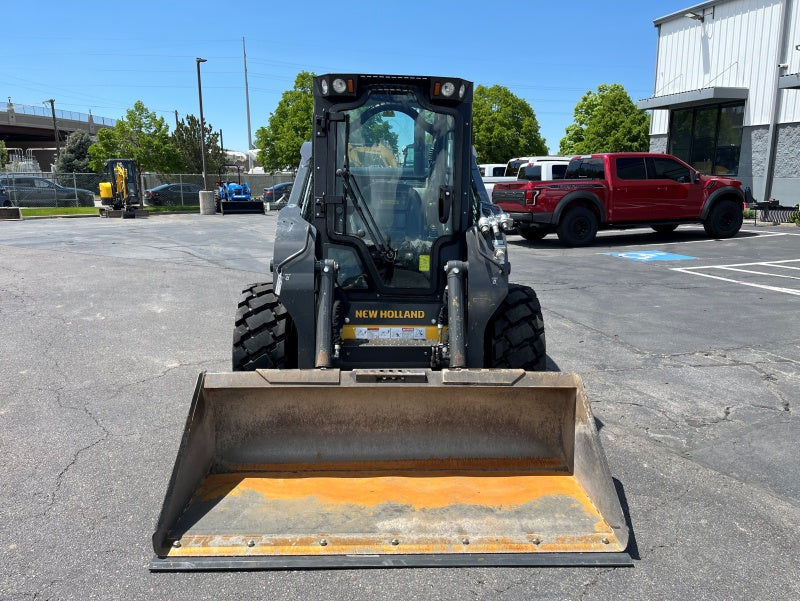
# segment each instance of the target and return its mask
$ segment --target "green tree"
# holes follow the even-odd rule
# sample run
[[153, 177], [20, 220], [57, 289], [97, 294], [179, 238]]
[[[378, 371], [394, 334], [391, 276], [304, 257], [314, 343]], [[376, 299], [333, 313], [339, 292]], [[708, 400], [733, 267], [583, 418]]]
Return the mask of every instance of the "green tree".
[[548, 150], [545, 140], [540, 133], [540, 128], [533, 109], [525, 100], [514, 95], [508, 88], [498, 85], [490, 87], [479, 85], [475, 88], [473, 104], [473, 143], [477, 152], [480, 163], [504, 163], [514, 156], [527, 156], [548, 155]]
[[[202, 149], [200, 139], [200, 122], [198, 118], [190, 114], [185, 119], [181, 119], [172, 135], [173, 142], [180, 154], [184, 169], [189, 173], [202, 173]], [[205, 123], [206, 172], [212, 174], [218, 174], [225, 163], [225, 157], [219, 141], [219, 132], [215, 132], [210, 124]]]
[[257, 129], [255, 136], [255, 145], [260, 149], [257, 155], [258, 160], [266, 169], [279, 170], [299, 164], [300, 148], [303, 142], [310, 140], [312, 135], [313, 103], [312, 89], [314, 74], [303, 70], [296, 77], [293, 89], [284, 92], [274, 112], [269, 117], [268, 125]]
[[180, 171], [183, 167], [180, 154], [172, 140], [168, 126], [163, 118], [148, 110], [142, 101], [137, 101], [132, 109], [127, 110], [125, 117], [118, 120], [113, 128], [98, 130], [98, 141], [89, 148], [91, 168], [98, 172], [102, 170], [104, 161], [110, 158], [132, 158], [142, 171], [152, 171], [166, 173], [174, 173]]
[[56, 163], [56, 170], [60, 173], [87, 173], [91, 171], [90, 164], [89, 148], [93, 144], [89, 134], [82, 130], [77, 130], [69, 136], [65, 147]]
[[5, 166], [8, 162], [8, 150], [6, 146], [5, 141], [0, 140], [0, 170], [4, 170]]
[[595, 92], [587, 91], [574, 108], [574, 123], [566, 127], [566, 135], [560, 140], [559, 153], [563, 155], [584, 154], [603, 152], [648, 151], [649, 147], [649, 130], [650, 118], [646, 111], [637, 109], [624, 87], [620, 84], [601, 84]]

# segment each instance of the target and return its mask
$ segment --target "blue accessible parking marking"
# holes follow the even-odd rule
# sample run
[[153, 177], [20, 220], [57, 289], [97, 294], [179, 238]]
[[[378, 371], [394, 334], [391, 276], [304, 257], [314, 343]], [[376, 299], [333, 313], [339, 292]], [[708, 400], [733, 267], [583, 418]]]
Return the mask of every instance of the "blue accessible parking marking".
[[603, 253], [610, 256], [629, 259], [640, 262], [657, 261], [667, 261], [690, 260], [697, 258], [695, 257], [671, 253], [655, 250], [642, 250], [644, 251], [639, 251], [616, 253]]

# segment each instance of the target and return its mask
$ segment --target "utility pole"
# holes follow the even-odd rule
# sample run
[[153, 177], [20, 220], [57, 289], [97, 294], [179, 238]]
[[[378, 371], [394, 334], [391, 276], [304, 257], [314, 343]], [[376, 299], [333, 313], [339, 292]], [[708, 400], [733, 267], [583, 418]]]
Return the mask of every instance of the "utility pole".
[[199, 102], [200, 122], [201, 153], [202, 155], [202, 167], [203, 189], [207, 191], [206, 160], [205, 135], [204, 126], [201, 79], [200, 68], [200, 64], [203, 62], [207, 62], [207, 59], [201, 58], [196, 58]]
[[248, 144], [247, 154], [248, 162], [248, 171], [252, 171], [253, 167], [253, 160], [250, 151], [252, 148], [251, 121], [250, 115], [249, 94], [249, 90], [247, 74], [247, 68], [246, 55], [245, 40], [244, 35], [242, 39], [243, 45], [244, 72], [246, 103], [247, 124]]
[[50, 102], [53, 124], [54, 137], [56, 146], [56, 155], [57, 163], [60, 158], [60, 147], [59, 132], [57, 126], [55, 110], [54, 105], [55, 100], [51, 98], [42, 102]]

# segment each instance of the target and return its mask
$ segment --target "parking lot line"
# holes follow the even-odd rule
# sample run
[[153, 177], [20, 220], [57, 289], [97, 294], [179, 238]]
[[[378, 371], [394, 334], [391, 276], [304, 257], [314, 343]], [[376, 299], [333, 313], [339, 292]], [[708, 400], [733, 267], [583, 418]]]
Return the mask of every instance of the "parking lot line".
[[744, 268], [751, 267], [793, 269], [800, 269], [795, 266], [786, 264], [795, 263], [800, 264], [800, 259], [783, 260], [745, 263], [698, 266], [682, 268], [671, 268], [671, 270], [747, 286], [793, 295], [800, 296], [800, 289], [787, 288], [783, 287], [734, 279], [706, 272], [714, 270], [736, 272], [773, 278], [781, 278], [795, 280], [800, 280], [798, 276], [774, 273]]
[[[800, 233], [786, 232], [771, 232], [767, 233], [757, 230], [749, 230], [741, 229], [741, 233], [756, 234], [752, 236], [727, 238], [721, 241], [728, 242], [736, 242], [752, 240], [769, 237], [788, 236], [800, 236]], [[721, 240], [713, 238], [705, 238], [696, 240], [680, 240], [671, 242], [665, 241], [654, 242], [654, 246], [660, 247], [677, 245], [684, 246], [690, 244], [719, 243]], [[597, 252], [598, 255], [605, 254], [610, 254], [607, 252]], [[629, 230], [628, 233], [632, 233], [636, 230]], [[696, 230], [703, 229], [697, 226]], [[634, 247], [639, 245], [630, 245]]]

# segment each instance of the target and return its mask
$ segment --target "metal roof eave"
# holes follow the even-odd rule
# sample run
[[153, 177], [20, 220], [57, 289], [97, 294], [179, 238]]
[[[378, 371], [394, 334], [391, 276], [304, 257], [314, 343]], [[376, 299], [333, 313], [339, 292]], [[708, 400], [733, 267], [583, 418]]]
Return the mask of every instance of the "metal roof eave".
[[748, 99], [749, 88], [719, 87], [705, 88], [639, 100], [636, 107], [643, 110], [660, 109], [677, 109], [724, 102], [729, 102]]
[[686, 12], [700, 12], [701, 14], [708, 8], [710, 8], [723, 3], [727, 0], [710, 0], [688, 7], [687, 8], [664, 16], [656, 19], [653, 22], [654, 26], [658, 27], [665, 22], [681, 18], [685, 18]]
[[800, 89], [800, 73], [795, 73], [782, 76], [779, 79], [779, 88], [784, 89]]

